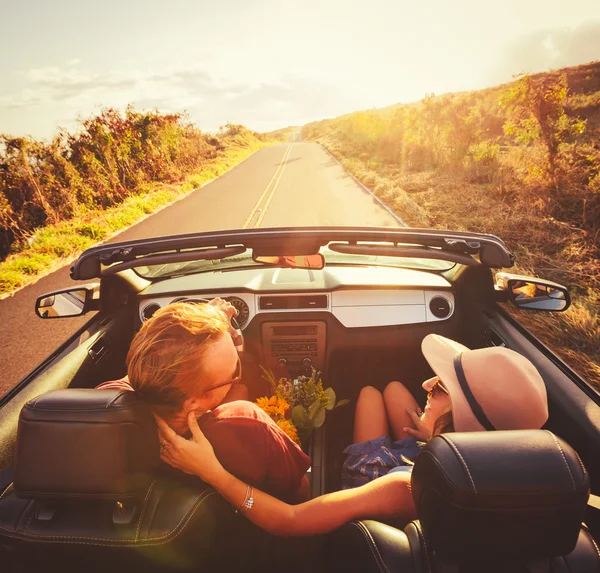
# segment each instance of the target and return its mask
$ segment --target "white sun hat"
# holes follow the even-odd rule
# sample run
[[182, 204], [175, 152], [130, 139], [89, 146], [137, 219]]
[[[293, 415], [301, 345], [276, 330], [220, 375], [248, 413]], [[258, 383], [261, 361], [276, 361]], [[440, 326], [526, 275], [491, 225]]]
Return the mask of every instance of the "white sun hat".
[[472, 350], [459, 343], [439, 335], [429, 334], [422, 340], [422, 352], [431, 367], [447, 389], [450, 397], [455, 431], [509, 430], [514, 429], [540, 429], [547, 419], [548, 411], [546, 387], [538, 371], [529, 360], [516, 352], [503, 347], [494, 347]]

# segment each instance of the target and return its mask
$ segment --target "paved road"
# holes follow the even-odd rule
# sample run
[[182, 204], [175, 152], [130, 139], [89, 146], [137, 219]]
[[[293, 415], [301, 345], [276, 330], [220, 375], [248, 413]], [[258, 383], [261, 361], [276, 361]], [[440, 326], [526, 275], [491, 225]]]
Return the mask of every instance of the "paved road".
[[[317, 144], [307, 143], [286, 143], [261, 150], [233, 169], [210, 184], [137, 224], [113, 238], [110, 243], [153, 236], [238, 228], [327, 225], [361, 225], [398, 226], [397, 221], [375, 202], [342, 168], [332, 157]], [[47, 292], [74, 285], [66, 267], [45, 277], [36, 283], [23, 289], [10, 298], [0, 301], [0, 395], [7, 391], [90, 318], [90, 316], [56, 320], [43, 320], [36, 317], [33, 310], [36, 298]]]

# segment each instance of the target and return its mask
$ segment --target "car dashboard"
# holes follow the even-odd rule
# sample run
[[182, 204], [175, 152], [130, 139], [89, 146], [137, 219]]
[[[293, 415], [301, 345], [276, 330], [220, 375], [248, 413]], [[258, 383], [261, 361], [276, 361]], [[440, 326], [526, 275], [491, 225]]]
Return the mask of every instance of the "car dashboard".
[[222, 271], [214, 271], [170, 278], [154, 283], [139, 294], [138, 317], [140, 324], [147, 320], [158, 310], [174, 302], [207, 300], [218, 296], [227, 300], [238, 309], [238, 323], [244, 334], [259, 338], [258, 344], [262, 351], [261, 362], [269, 369], [285, 367], [292, 376], [308, 372], [313, 367], [319, 370], [325, 370], [330, 339], [327, 328], [333, 323], [345, 332], [377, 332], [384, 327], [433, 324], [448, 321], [455, 314], [455, 297], [450, 284], [444, 277], [434, 273], [391, 267], [369, 266], [333, 266], [321, 270], [287, 269], [268, 267]]

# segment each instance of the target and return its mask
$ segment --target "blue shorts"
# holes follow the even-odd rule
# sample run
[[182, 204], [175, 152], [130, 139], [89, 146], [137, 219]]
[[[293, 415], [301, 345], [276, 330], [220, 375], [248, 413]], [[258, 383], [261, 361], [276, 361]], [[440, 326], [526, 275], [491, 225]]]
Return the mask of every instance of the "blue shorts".
[[385, 435], [376, 439], [361, 442], [348, 446], [343, 452], [347, 456], [342, 468], [342, 474], [341, 483], [342, 489], [357, 487], [393, 471], [411, 471], [413, 467], [402, 458], [413, 461], [419, 452], [421, 447], [415, 438], [407, 438], [393, 442], [389, 436]]

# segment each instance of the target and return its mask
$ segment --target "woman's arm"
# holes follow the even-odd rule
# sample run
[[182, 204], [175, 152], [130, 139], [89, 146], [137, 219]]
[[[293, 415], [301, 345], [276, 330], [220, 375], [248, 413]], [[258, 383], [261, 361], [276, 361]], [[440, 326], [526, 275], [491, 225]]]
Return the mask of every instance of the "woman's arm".
[[[289, 505], [265, 493], [254, 489], [254, 506], [245, 512], [246, 517], [266, 531], [281, 536], [299, 536], [326, 533], [356, 518], [378, 518], [389, 517], [404, 518], [407, 522], [416, 516], [410, 490], [410, 476], [403, 472], [388, 475], [357, 488], [330, 493], [298, 505]], [[187, 419], [193, 436], [190, 441], [180, 437], [162, 420], [158, 420], [162, 444], [166, 441], [167, 447], [161, 447], [161, 459], [187, 473], [195, 474], [210, 484], [236, 508], [241, 508], [246, 496], [247, 485], [225, 470], [215, 457], [212, 447], [199, 428], [195, 417], [192, 415]]]
[[[245, 512], [246, 517], [258, 526], [270, 533], [281, 536], [303, 536], [327, 533], [354, 519], [363, 518], [381, 519], [387, 517], [403, 518], [407, 522], [415, 517], [413, 501], [410, 492], [408, 472], [400, 472], [384, 476], [357, 488], [329, 493], [298, 505], [289, 505], [261, 491], [254, 489], [254, 506]], [[210, 484], [235, 507], [240, 507], [245, 500], [247, 485], [223, 469], [218, 481]]]

